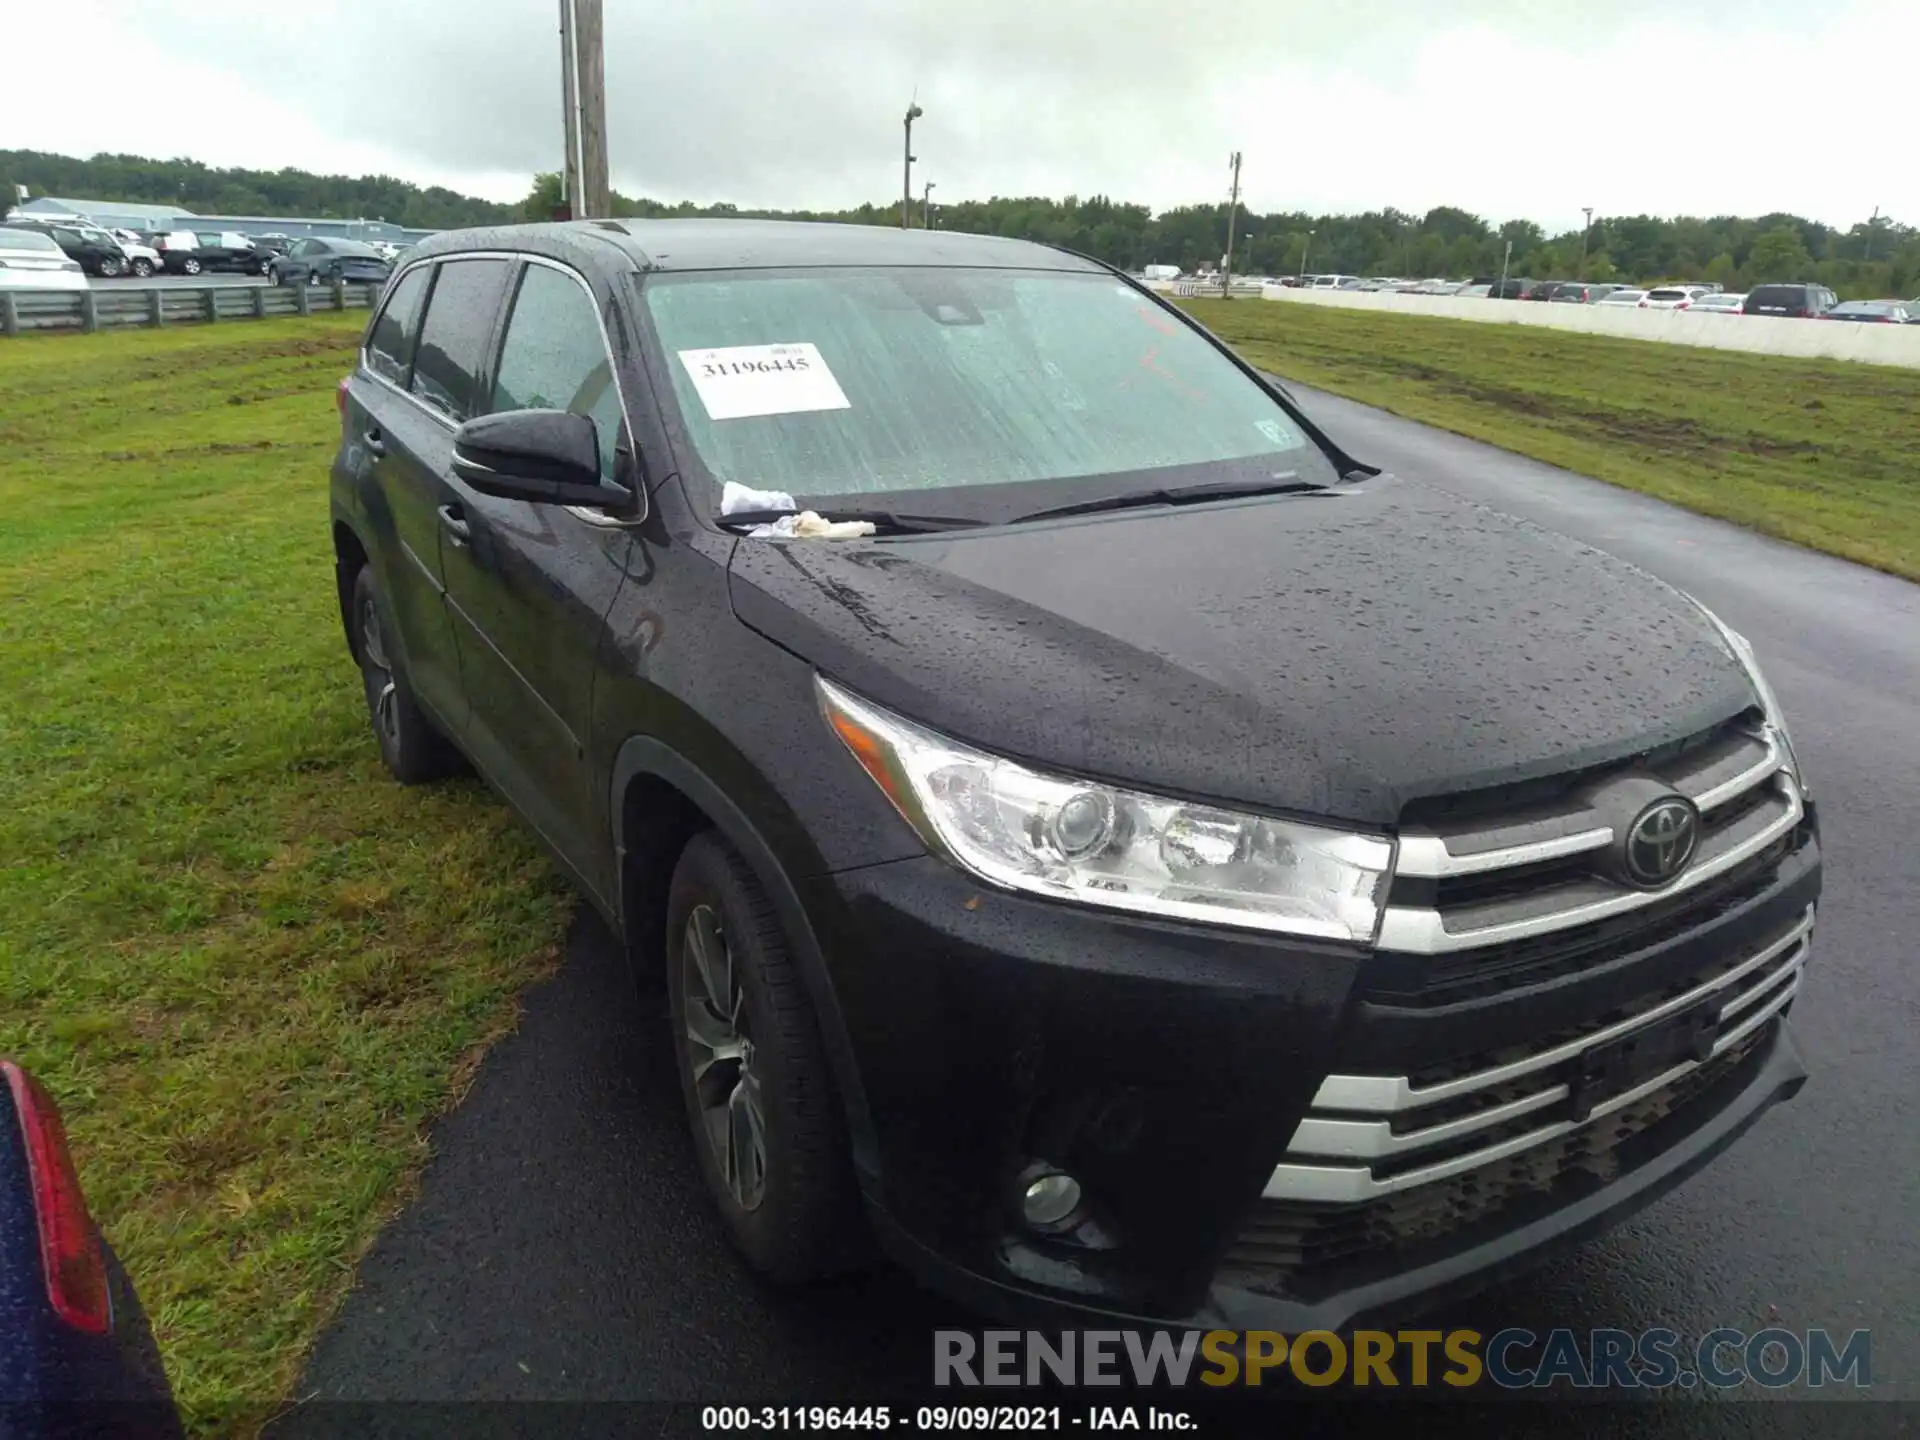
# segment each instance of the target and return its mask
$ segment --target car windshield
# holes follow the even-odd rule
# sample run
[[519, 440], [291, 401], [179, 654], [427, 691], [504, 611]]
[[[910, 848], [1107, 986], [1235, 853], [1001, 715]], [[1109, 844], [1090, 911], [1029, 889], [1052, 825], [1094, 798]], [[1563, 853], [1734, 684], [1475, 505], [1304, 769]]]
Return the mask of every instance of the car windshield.
[[[1156, 471], [1169, 483], [1263, 480], [1284, 471], [1311, 481], [1333, 481], [1333, 466], [1274, 398], [1192, 329], [1134, 289], [1105, 274], [991, 269], [872, 268], [670, 274], [635, 277], [673, 388], [687, 443], [710, 478], [803, 497], [863, 497], [887, 493], [976, 491], [975, 501], [1033, 505], [1009, 494], [1037, 482], [1127, 476]], [[1076, 485], [1069, 501], [1114, 489], [1111, 483]]]
[[58, 252], [59, 248], [51, 237], [43, 232], [11, 229], [0, 229], [0, 248], [20, 252]]

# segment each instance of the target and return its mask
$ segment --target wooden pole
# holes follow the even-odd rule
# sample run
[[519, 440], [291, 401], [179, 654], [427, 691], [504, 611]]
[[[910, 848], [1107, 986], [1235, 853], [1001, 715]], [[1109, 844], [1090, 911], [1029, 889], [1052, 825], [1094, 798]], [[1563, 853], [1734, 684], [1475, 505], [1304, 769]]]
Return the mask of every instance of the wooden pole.
[[580, 115], [582, 218], [608, 218], [611, 212], [605, 107], [603, 0], [574, 0], [578, 99]]

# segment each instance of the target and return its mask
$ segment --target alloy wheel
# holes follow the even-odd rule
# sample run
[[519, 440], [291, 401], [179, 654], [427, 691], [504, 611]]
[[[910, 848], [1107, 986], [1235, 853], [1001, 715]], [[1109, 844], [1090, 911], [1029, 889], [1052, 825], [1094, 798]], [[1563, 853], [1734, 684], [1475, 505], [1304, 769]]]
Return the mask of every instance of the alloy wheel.
[[688, 1057], [705, 1136], [731, 1195], [744, 1211], [757, 1210], [765, 1195], [767, 1164], [765, 1111], [741, 987], [719, 916], [711, 906], [699, 904], [689, 914], [684, 935], [682, 957], [683, 1018], [688, 1044]]
[[400, 742], [400, 720], [397, 701], [397, 684], [386, 652], [377, 608], [370, 596], [363, 601], [360, 626], [362, 663], [368, 673], [372, 698], [374, 723], [383, 739], [394, 747]]

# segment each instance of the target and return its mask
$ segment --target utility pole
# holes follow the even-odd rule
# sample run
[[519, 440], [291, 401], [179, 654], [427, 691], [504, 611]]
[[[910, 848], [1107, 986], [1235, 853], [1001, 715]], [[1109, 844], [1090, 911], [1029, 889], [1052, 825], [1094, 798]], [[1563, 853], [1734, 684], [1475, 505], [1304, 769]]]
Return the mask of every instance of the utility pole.
[[910, 227], [911, 169], [916, 157], [912, 154], [911, 133], [914, 120], [925, 113], [916, 103], [911, 103], [905, 114], [904, 126], [905, 131], [903, 178], [903, 193], [901, 205], [901, 225], [903, 229]]
[[1873, 239], [1878, 217], [1878, 206], [1876, 205], [1868, 222], [1863, 263], [1870, 263], [1871, 261]]
[[1510, 238], [1506, 240], [1500, 280], [1500, 285], [1495, 298], [1505, 299], [1505, 286], [1507, 282], [1512, 249], [1512, 242]]
[[1235, 226], [1240, 188], [1241, 152], [1235, 151], [1230, 158], [1232, 176], [1227, 231], [1227, 244], [1223, 263], [1222, 286], [1222, 300], [1231, 299], [1230, 291], [1232, 268], [1232, 257], [1235, 234]]
[[923, 227], [929, 229], [933, 228], [930, 194], [935, 186], [935, 182], [924, 182], [923, 195]]
[[610, 204], [605, 97], [603, 29], [603, 0], [573, 0], [575, 15], [574, 37], [577, 68], [577, 92], [580, 115], [582, 218], [607, 218], [610, 214]]
[[572, 0], [559, 0], [563, 93], [564, 138], [565, 150], [563, 169], [563, 204], [570, 219], [582, 218], [585, 208], [581, 188], [580, 145]]
[[1316, 232], [1310, 228], [1303, 243], [1303, 247], [1297, 279], [1303, 283], [1304, 279], [1305, 269], [1312, 239]]
[[1589, 239], [1592, 223], [1593, 207], [1582, 207], [1585, 220], [1582, 235], [1582, 245], [1579, 266], [1576, 278], [1584, 281]]

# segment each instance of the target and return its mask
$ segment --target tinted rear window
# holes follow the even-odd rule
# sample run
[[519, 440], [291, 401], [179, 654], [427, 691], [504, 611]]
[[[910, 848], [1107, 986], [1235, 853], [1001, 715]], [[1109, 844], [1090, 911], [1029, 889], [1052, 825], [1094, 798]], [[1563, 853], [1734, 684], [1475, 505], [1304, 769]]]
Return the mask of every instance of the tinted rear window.
[[411, 360], [429, 268], [423, 266], [408, 273], [394, 288], [370, 334], [367, 346], [367, 362], [374, 372], [397, 383], [404, 383], [407, 367]]
[[1803, 286], [1787, 285], [1760, 286], [1749, 294], [1748, 304], [1755, 306], [1767, 305], [1772, 306], [1803, 307], [1808, 303], [1807, 287]]
[[50, 236], [41, 232], [21, 230], [0, 229], [0, 248], [17, 251], [58, 252], [58, 247]]
[[504, 260], [477, 259], [444, 261], [432, 289], [415, 359], [410, 389], [423, 400], [460, 422], [474, 414], [476, 379], [493, 328], [509, 269]]
[[1647, 298], [1662, 301], [1675, 301], [1688, 298], [1688, 292], [1678, 289], [1663, 288], [1647, 292]]

